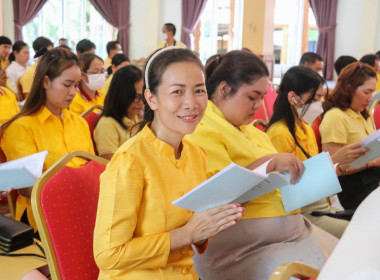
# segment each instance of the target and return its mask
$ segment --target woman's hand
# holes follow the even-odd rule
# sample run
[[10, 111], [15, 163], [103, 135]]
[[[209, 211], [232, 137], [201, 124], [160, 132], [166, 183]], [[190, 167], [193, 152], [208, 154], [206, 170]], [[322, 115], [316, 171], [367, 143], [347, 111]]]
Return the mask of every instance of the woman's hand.
[[195, 213], [187, 223], [187, 224], [182, 227], [169, 231], [171, 242], [171, 251], [176, 250], [185, 246], [192, 244], [201, 242], [236, 224], [244, 214], [244, 208], [235, 203], [236, 204], [230, 204], [224, 205], [198, 213]]
[[301, 161], [294, 155], [290, 153], [279, 153], [270, 161], [267, 167], [267, 172], [277, 171], [280, 172], [285, 171], [289, 172], [290, 176], [290, 183], [293, 184], [299, 177], [302, 173], [304, 169], [304, 167]]
[[369, 149], [367, 148], [360, 148], [362, 147], [362, 143], [358, 142], [352, 144], [346, 145], [342, 147], [338, 150], [331, 156], [333, 162], [335, 163], [339, 163], [340, 165], [350, 163], [360, 157], [364, 155]]

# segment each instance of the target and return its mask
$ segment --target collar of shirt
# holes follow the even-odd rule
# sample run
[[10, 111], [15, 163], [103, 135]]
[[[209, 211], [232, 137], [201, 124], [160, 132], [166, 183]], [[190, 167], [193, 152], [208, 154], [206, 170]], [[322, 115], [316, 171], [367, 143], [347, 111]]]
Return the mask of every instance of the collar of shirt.
[[[81, 86], [82, 85], [78, 85], [78, 90], [84, 100], [88, 102], [89, 101], [93, 100], [84, 90]], [[95, 91], [95, 96], [100, 96], [98, 97], [103, 96], [97, 91]]]
[[[43, 106], [41, 110], [37, 113], [37, 117], [40, 122], [43, 123], [50, 117], [55, 117], [49, 109], [45, 106]], [[62, 116], [62, 119], [66, 117], [69, 113], [68, 109], [64, 108], [61, 112]]]

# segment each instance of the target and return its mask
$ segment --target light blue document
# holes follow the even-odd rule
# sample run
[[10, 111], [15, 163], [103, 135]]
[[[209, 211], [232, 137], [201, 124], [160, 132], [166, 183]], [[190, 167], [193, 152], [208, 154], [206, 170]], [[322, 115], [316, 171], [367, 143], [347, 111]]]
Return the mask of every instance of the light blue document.
[[284, 175], [277, 173], [261, 174], [232, 163], [215, 175], [199, 185], [195, 188], [180, 198], [173, 202], [174, 205], [197, 212], [199, 212], [222, 205], [235, 202], [242, 203], [270, 192], [284, 185], [288, 184], [286, 177]]
[[[304, 171], [300, 178], [296, 182], [295, 184], [283, 186], [280, 190], [282, 197], [284, 207], [287, 212], [290, 212], [337, 193], [342, 190], [329, 154], [325, 152], [323, 152], [302, 162], [304, 165]], [[289, 178], [289, 174], [285, 175]]]
[[359, 141], [363, 144], [363, 148], [369, 148], [369, 151], [363, 156], [348, 164], [351, 166], [355, 168], [359, 168], [363, 166], [373, 160], [379, 157], [380, 157], [380, 130], [377, 130], [377, 131], [367, 137], [361, 141]]
[[11, 188], [18, 189], [33, 186], [38, 177], [42, 174], [43, 165], [48, 152], [44, 151], [32, 155], [11, 161], [4, 163], [0, 165], [0, 190], [5, 191]]

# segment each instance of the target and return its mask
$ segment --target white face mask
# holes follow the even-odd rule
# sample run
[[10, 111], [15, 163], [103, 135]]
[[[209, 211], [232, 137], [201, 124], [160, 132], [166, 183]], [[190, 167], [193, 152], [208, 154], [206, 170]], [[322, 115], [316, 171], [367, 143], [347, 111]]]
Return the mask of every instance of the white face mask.
[[303, 105], [301, 108], [297, 108], [297, 111], [298, 115], [305, 123], [312, 124], [313, 121], [320, 115], [324, 112], [321, 101], [316, 101], [318, 102], [314, 102], [311, 104], [309, 106], [306, 110], [306, 112], [304, 112], [305, 106], [307, 105]]
[[123, 50], [119, 50], [117, 53], [119, 54], [123, 54]]
[[322, 78], [324, 77], [323, 72], [322, 70], [321, 70], [317, 72]]
[[162, 41], [166, 41], [168, 37], [167, 38], [167, 34], [162, 32], [161, 35], [161, 39]]
[[104, 73], [100, 73], [100, 74], [87, 74], [88, 80], [90, 82], [86, 83], [86, 85], [89, 89], [94, 91], [97, 90], [101, 89], [105, 82], [105, 77]]

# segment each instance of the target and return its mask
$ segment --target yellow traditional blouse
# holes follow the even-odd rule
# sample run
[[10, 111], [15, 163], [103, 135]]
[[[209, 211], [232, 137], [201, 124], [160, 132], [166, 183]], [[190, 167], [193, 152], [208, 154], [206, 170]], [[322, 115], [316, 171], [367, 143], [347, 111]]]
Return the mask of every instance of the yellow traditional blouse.
[[[174, 280], [183, 279], [198, 279], [193, 266], [192, 257], [194, 253], [190, 245], [170, 253], [169, 231], [185, 225], [193, 214], [191, 211], [174, 206], [172, 202], [202, 182], [207, 179], [206, 172], [206, 155], [199, 147], [190, 143], [184, 139], [182, 143], [182, 150], [180, 159], [175, 159], [174, 150], [170, 145], [158, 139], [147, 124], [140, 133], [123, 144], [114, 155], [112, 159], [107, 165], [106, 171], [100, 176], [100, 190], [97, 215], [94, 236], [94, 252], [95, 260], [100, 270], [99, 279], [170, 279]], [[199, 248], [201, 253], [205, 248]]]

